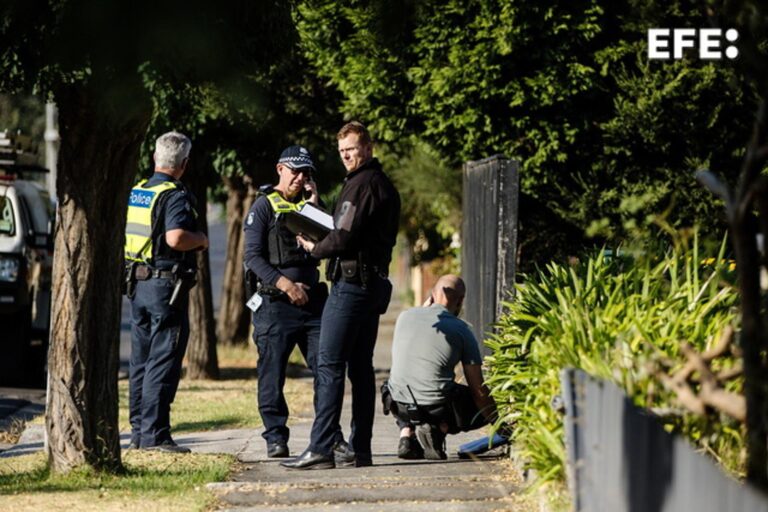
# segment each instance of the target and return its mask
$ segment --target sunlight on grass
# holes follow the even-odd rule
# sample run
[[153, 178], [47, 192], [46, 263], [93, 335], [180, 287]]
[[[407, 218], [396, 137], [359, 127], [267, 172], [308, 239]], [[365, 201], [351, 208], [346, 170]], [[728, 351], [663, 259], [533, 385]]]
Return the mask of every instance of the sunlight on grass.
[[[46, 468], [46, 461], [43, 453], [0, 459], [0, 510], [29, 511], [50, 510], [107, 511], [142, 510], [151, 511], [206, 510], [214, 506], [215, 496], [204, 488], [206, 483], [225, 480], [234, 462], [231, 455], [187, 454], [182, 455], [140, 450], [123, 451], [124, 475], [99, 474], [88, 470], [76, 471], [66, 476], [50, 476]], [[172, 433], [180, 433], [235, 428], [260, 429], [262, 424], [257, 408], [256, 350], [252, 343], [248, 345], [218, 348], [221, 381], [181, 379], [171, 413]], [[285, 383], [285, 392], [292, 419], [312, 417], [312, 379], [289, 379]], [[118, 382], [119, 398], [119, 427], [124, 434], [130, 431], [128, 419], [128, 380], [122, 380]], [[33, 422], [42, 423], [44, 418], [38, 417]]]
[[207, 482], [226, 480], [234, 458], [228, 455], [192, 454], [182, 455], [137, 450], [124, 453], [123, 458], [126, 471], [123, 475], [100, 474], [89, 470], [75, 471], [65, 476], [50, 476], [45, 466], [45, 457], [43, 453], [0, 459], [0, 493], [3, 510], [103, 510], [203, 510], [213, 503], [214, 498], [204, 487]]
[[[221, 380], [191, 380], [183, 378], [180, 383], [176, 397], [171, 409], [171, 424], [173, 433], [182, 433], [220, 429], [247, 428], [260, 428], [262, 424], [259, 414], [256, 395], [257, 389], [256, 369], [257, 354], [255, 346], [250, 342], [248, 345], [222, 346], [217, 348], [221, 371]], [[312, 412], [312, 384], [310, 379], [289, 379], [285, 383], [285, 392], [291, 415], [295, 417], [306, 416]], [[128, 419], [128, 380], [121, 380], [119, 384], [119, 423], [121, 432], [130, 432], [130, 425]]]

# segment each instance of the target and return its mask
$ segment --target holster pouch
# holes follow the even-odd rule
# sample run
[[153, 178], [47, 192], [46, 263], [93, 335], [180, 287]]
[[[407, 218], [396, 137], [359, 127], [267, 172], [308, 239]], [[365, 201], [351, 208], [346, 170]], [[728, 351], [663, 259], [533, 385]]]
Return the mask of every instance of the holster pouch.
[[384, 415], [390, 415], [392, 402], [391, 392], [388, 385], [388, 380], [385, 380], [380, 387], [380, 391], [382, 407], [382, 411]]
[[246, 294], [246, 298], [253, 296], [253, 294], [257, 292], [258, 286], [258, 279], [255, 273], [249, 269], [246, 268], [244, 274], [244, 282]]
[[185, 303], [187, 297], [189, 292], [196, 284], [196, 271], [193, 269], [189, 269], [182, 271], [179, 270], [178, 264], [173, 267], [172, 272], [174, 275], [174, 288], [169, 303], [170, 306], [175, 308], [180, 306]]
[[343, 280], [350, 281], [354, 281], [359, 279], [359, 265], [357, 260], [340, 260], [341, 272], [341, 276]]
[[340, 266], [339, 264], [340, 260], [337, 256], [329, 259], [326, 265], [326, 280], [332, 283], [338, 280], [340, 276]]
[[124, 268], [124, 272], [121, 289], [122, 294], [127, 296], [130, 300], [135, 296], [136, 284], [136, 280], [135, 273], [137, 265], [137, 262], [132, 262], [130, 263], [126, 263]]
[[135, 280], [141, 281], [145, 281], [151, 278], [151, 268], [146, 265], [137, 265], [134, 272]]

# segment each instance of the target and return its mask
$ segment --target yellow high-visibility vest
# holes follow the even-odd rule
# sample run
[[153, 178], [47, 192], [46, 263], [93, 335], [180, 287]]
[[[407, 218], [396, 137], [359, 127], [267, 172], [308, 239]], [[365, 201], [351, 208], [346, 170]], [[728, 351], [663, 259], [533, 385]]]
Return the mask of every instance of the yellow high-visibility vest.
[[267, 197], [273, 210], [277, 214], [300, 210], [302, 206], [307, 202], [303, 199], [296, 203], [293, 203], [286, 200], [276, 191], [275, 191], [267, 195]]
[[151, 187], [142, 187], [148, 181], [144, 179], [132, 188], [129, 199], [126, 227], [126, 238], [124, 256], [127, 261], [134, 261], [151, 264], [153, 252], [152, 229], [152, 212], [159, 198], [163, 192], [177, 188], [177, 183], [166, 181]]

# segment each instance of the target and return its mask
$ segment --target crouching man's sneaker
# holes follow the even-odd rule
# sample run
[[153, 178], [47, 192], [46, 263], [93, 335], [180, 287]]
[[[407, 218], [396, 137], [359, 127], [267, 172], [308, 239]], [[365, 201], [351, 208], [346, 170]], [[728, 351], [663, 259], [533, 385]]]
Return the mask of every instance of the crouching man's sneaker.
[[424, 459], [424, 450], [414, 435], [408, 437], [401, 437], [399, 441], [397, 456], [402, 459], [411, 460]]
[[443, 460], [447, 459], [447, 455], [445, 451], [445, 434], [441, 431], [439, 427], [426, 424], [421, 424], [416, 429], [416, 436], [424, 451], [424, 458], [431, 460]]

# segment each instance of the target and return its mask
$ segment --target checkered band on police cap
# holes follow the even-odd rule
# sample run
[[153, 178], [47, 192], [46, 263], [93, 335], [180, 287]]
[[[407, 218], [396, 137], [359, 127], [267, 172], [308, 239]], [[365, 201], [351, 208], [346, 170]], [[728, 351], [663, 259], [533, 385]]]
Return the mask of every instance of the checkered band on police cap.
[[285, 149], [281, 154], [278, 163], [283, 164], [293, 169], [297, 169], [307, 167], [311, 168], [314, 172], [315, 168], [310, 152], [305, 147], [298, 145], [294, 145]]

